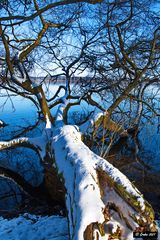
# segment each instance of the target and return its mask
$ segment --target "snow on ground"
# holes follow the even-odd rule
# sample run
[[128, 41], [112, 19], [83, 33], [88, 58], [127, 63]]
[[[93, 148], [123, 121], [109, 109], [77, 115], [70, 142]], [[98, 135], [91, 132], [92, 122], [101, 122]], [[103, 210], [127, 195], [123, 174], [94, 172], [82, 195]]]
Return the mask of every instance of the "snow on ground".
[[10, 220], [0, 217], [0, 239], [7, 240], [68, 240], [68, 226], [67, 219], [63, 217], [57, 216], [44, 216], [46, 217], [37, 216], [29, 214], [26, 213], [16, 218], [10, 219]]
[[[68, 233], [68, 227], [67, 218], [62, 217], [58, 216], [44, 216], [46, 217], [32, 215], [26, 213], [16, 218], [10, 219], [5, 219], [1, 217], [0, 218], [0, 239], [7, 240], [69, 240]], [[157, 222], [159, 226], [159, 230], [158, 228], [159, 235], [157, 240], [160, 240], [160, 221], [157, 221]]]

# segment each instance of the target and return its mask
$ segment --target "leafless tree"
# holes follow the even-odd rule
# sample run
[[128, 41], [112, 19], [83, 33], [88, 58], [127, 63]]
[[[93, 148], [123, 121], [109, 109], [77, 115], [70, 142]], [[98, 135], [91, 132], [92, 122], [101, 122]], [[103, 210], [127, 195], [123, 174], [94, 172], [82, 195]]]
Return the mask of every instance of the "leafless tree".
[[[108, 239], [130, 239], [130, 234], [135, 230], [148, 231], [156, 231], [153, 209], [136, 188], [119, 170], [112, 166], [109, 162], [92, 151], [96, 140], [100, 138], [104, 147], [107, 131], [122, 136], [128, 136], [128, 131], [124, 127], [113, 119], [113, 115], [118, 109], [124, 115], [120, 105], [124, 100], [137, 101], [137, 115], [135, 123], [138, 124], [143, 111], [143, 105], [147, 106], [155, 115], [159, 115], [158, 110], [144, 99], [145, 90], [150, 85], [159, 81], [158, 71], [159, 67], [159, 19], [157, 15], [157, 9], [152, 12], [154, 2], [130, 0], [122, 1], [82, 0], [42, 1], [35, 0], [31, 1], [20, 1], [3, 1], [0, 6], [1, 15], [0, 20], [1, 51], [0, 62], [1, 66], [0, 81], [0, 87], [12, 94], [16, 94], [28, 99], [36, 106], [38, 113], [38, 120], [42, 115], [46, 126], [39, 137], [23, 137], [19, 135], [12, 140], [0, 142], [0, 150], [22, 147], [29, 148], [35, 151], [45, 169], [43, 188], [47, 189], [52, 199], [67, 204], [70, 239], [100, 239], [104, 236]], [[80, 105], [82, 101], [99, 110], [101, 113], [90, 113], [77, 126], [69, 124], [69, 109], [76, 105]], [[11, 178], [20, 185], [25, 191], [40, 197], [41, 192], [39, 186], [35, 191], [21, 176], [5, 166], [1, 168], [2, 175]], [[56, 93], [48, 99], [42, 84], [52, 80], [54, 84], [61, 75], [65, 80], [65, 84], [60, 84]], [[30, 75], [36, 65], [46, 72], [46, 77], [37, 81]], [[96, 93], [101, 100], [108, 101], [111, 104], [107, 108], [98, 102], [95, 97]], [[58, 105], [58, 109], [54, 116], [50, 111]], [[85, 79], [80, 77], [85, 71], [88, 75]], [[76, 75], [77, 81], [76, 87], [72, 80]], [[101, 155], [105, 157], [107, 149]]]

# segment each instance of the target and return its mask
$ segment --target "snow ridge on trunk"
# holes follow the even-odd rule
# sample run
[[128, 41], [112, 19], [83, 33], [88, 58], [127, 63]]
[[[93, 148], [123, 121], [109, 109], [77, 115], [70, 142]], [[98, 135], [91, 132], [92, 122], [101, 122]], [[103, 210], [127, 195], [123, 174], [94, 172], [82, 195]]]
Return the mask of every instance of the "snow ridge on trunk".
[[105, 219], [104, 220], [103, 210], [105, 206], [101, 199], [96, 171], [94, 157], [93, 159], [92, 152], [81, 142], [81, 134], [77, 131], [76, 127], [67, 125], [54, 132], [53, 147], [56, 161], [59, 173], [62, 173], [65, 180], [65, 186], [67, 190], [66, 201], [67, 206], [70, 225], [70, 238], [76, 240], [84, 240], [84, 233], [88, 225], [92, 223], [103, 223]]

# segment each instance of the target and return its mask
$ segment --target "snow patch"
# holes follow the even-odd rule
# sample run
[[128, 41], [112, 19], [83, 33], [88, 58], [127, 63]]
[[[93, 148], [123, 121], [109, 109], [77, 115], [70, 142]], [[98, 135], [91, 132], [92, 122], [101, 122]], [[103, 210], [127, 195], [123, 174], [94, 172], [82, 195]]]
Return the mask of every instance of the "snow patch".
[[63, 217], [57, 216], [44, 216], [46, 217], [37, 216], [29, 214], [25, 214], [23, 215], [22, 215], [17, 218], [10, 219], [10, 220], [0, 217], [0, 239], [9, 240], [62, 240], [69, 240], [68, 234], [68, 230], [67, 219]]
[[2, 125], [3, 127], [4, 123], [1, 119], [0, 121], [0, 125]]
[[52, 128], [52, 124], [50, 120], [49, 121], [49, 117], [47, 113], [46, 116], [46, 129], [51, 129]]

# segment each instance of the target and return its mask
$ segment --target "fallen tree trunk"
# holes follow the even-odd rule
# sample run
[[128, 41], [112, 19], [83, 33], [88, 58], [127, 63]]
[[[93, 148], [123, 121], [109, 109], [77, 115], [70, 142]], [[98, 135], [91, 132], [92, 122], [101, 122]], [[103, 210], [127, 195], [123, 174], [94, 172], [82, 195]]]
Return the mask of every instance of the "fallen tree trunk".
[[129, 240], [133, 238], [133, 231], [140, 229], [143, 231], [156, 231], [156, 225], [154, 221], [154, 211], [147, 201], [145, 201], [142, 195], [121, 172], [104, 159], [93, 153], [81, 140], [81, 135], [76, 126], [65, 125], [59, 128], [55, 128], [53, 132], [53, 138], [52, 147], [54, 154], [56, 164], [57, 172], [65, 186], [66, 190], [66, 205], [68, 212], [69, 229], [70, 239], [74, 240], [113, 239]]
[[[147, 201], [145, 201], [142, 195], [128, 179], [117, 169], [107, 161], [94, 153], [82, 142], [82, 136], [77, 126], [65, 125], [62, 123], [54, 128], [50, 127], [45, 129], [41, 137], [33, 138], [25, 138], [17, 139], [7, 142], [0, 142], [1, 149], [21, 146], [25, 143], [29, 143], [28, 147], [33, 144], [33, 149], [39, 152], [39, 155], [46, 165], [45, 170], [45, 175], [44, 184], [53, 200], [57, 200], [63, 206], [65, 195], [65, 200], [69, 225], [70, 240], [104, 240], [118, 239], [125, 240], [129, 240], [133, 239], [133, 231], [157, 231], [157, 227], [154, 221], [154, 211]], [[47, 163], [47, 155], [51, 161], [49, 166]]]

